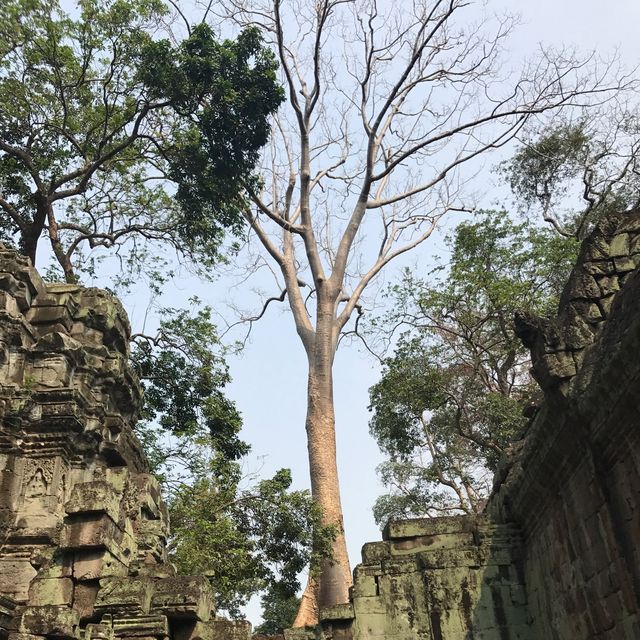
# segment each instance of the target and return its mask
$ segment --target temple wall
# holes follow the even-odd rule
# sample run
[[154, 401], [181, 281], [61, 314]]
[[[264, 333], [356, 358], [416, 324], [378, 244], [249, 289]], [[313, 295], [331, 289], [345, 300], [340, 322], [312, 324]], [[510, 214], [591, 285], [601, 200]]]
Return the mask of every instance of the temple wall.
[[128, 363], [129, 322], [120, 304], [104, 291], [68, 285], [45, 284], [26, 259], [0, 246], [0, 640], [116, 640], [247, 640], [251, 625], [217, 619], [210, 582], [202, 576], [177, 576], [167, 557], [168, 517], [156, 479], [148, 473], [145, 458], [132, 431], [141, 405], [140, 386]]
[[[627, 639], [640, 638], [640, 316], [640, 276], [638, 272], [640, 219], [638, 215], [612, 217], [587, 241], [563, 297], [563, 307], [557, 321], [535, 328], [520, 327], [534, 355], [534, 369], [545, 392], [545, 400], [527, 433], [520, 450], [496, 486], [490, 508], [495, 518], [508, 518], [519, 523], [524, 535], [524, 563], [532, 628], [536, 637], [558, 640], [578, 638]], [[592, 343], [571, 345], [570, 338], [577, 334], [592, 335]]]
[[364, 545], [362, 553], [363, 562], [355, 568], [351, 604], [323, 611], [325, 638], [357, 638], [361, 640], [396, 640], [465, 638], [511, 640], [533, 640], [528, 624], [526, 594], [521, 565], [521, 541], [518, 529], [510, 525], [495, 525], [485, 518], [448, 517], [442, 518], [407, 520], [388, 524], [383, 534], [383, 541]]

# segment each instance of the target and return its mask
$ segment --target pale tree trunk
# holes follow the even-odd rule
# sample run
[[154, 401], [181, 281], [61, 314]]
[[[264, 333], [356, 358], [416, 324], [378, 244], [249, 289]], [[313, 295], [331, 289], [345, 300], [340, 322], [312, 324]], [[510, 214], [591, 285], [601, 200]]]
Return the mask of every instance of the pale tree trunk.
[[323, 559], [320, 566], [312, 570], [294, 626], [305, 626], [317, 624], [319, 609], [348, 601], [352, 581], [344, 530], [336, 455], [335, 419], [332, 370], [337, 341], [337, 332], [334, 311], [335, 301], [320, 294], [318, 302], [317, 323], [314, 337], [307, 346], [308, 372], [306, 428], [312, 493], [314, 499], [322, 510], [322, 526], [332, 526], [336, 534], [332, 546], [332, 557]]

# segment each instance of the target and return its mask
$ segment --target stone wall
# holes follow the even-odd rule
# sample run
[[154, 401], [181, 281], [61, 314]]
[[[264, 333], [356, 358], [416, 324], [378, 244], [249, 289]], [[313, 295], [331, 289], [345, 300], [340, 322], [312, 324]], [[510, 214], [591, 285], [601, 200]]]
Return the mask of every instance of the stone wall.
[[638, 640], [640, 636], [640, 262], [640, 212], [615, 215], [604, 221], [584, 243], [577, 264], [564, 291], [557, 319], [543, 319], [521, 316], [517, 319], [518, 333], [532, 352], [533, 371], [545, 394], [524, 435], [496, 476], [493, 493], [483, 518], [439, 518], [389, 524], [381, 542], [364, 546], [362, 564], [355, 568], [351, 603], [323, 612], [324, 637], [370, 640], [379, 638], [445, 640]]
[[146, 472], [145, 458], [132, 432], [141, 405], [140, 387], [128, 364], [129, 323], [120, 303], [103, 291], [67, 285], [46, 285], [26, 259], [0, 246], [0, 640], [78, 639], [123, 640], [247, 640], [251, 625], [216, 619], [211, 587], [205, 578], [178, 576], [167, 558], [168, 517], [156, 480]]
[[362, 551], [363, 562], [355, 568], [351, 604], [346, 606], [323, 611], [324, 637], [375, 640], [413, 640], [417, 638], [440, 640], [455, 638], [531, 640], [521, 564], [521, 541], [518, 529], [510, 525], [497, 525], [484, 518], [449, 517], [443, 518], [406, 520], [388, 524], [383, 534], [383, 542], [365, 544]]
[[520, 331], [532, 351], [535, 372], [545, 391], [545, 400], [527, 432], [519, 452], [497, 479], [490, 508], [493, 517], [518, 522], [525, 536], [524, 563], [532, 628], [536, 637], [553, 639], [594, 638], [628, 640], [640, 638], [640, 269], [640, 213], [612, 216], [584, 243], [579, 260], [564, 293], [557, 321], [542, 323], [520, 322]]

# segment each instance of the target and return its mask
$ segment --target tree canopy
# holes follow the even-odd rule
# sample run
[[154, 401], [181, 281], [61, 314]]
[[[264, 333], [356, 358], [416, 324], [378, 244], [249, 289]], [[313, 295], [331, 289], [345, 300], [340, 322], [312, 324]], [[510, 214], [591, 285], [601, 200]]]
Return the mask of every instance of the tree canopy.
[[0, 233], [4, 241], [15, 242], [35, 264], [39, 239], [46, 236], [58, 266], [68, 281], [76, 280], [81, 271], [95, 269], [94, 259], [109, 249], [121, 257], [122, 266], [139, 271], [158, 245], [171, 248], [205, 270], [220, 256], [218, 250], [226, 229], [239, 233], [242, 227], [243, 191], [270, 130], [268, 118], [282, 100], [282, 91], [275, 79], [276, 63], [254, 27], [246, 29], [235, 40], [217, 41], [211, 28], [202, 23], [194, 27], [187, 38], [177, 44], [161, 38], [166, 8], [160, 0], [80, 0], [70, 15], [56, 2], [37, 0], [7, 0], [0, 9]]
[[553, 312], [560, 292], [576, 258], [578, 243], [527, 222], [513, 222], [504, 211], [485, 211], [473, 221], [460, 224], [448, 241], [451, 252], [450, 264], [437, 267], [424, 280], [406, 272], [402, 282], [389, 290], [393, 309], [382, 326], [403, 327], [392, 356], [384, 361], [381, 380], [370, 389], [372, 417], [369, 429], [388, 459], [378, 468], [383, 482], [391, 492], [378, 499], [373, 513], [380, 524], [392, 517], [445, 513], [476, 512], [482, 509], [498, 459], [527, 420], [522, 414], [536, 388], [529, 374], [529, 355], [514, 333], [513, 316], [518, 309], [542, 315]]

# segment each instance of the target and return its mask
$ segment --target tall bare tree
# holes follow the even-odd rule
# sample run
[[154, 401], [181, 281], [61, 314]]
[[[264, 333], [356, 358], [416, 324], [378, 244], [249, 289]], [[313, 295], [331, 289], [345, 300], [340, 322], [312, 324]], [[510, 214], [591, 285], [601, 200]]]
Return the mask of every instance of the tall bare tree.
[[427, 240], [446, 213], [472, 211], [475, 205], [464, 194], [472, 163], [476, 171], [487, 153], [510, 142], [532, 118], [605, 100], [628, 81], [609, 81], [612, 65], [599, 63], [592, 57], [579, 60], [570, 52], [542, 53], [517, 74], [506, 65], [505, 44], [515, 21], [481, 16], [482, 8], [467, 0], [420, 0], [379, 4], [374, 0], [317, 0], [311, 3], [281, 0], [226, 0], [219, 17], [232, 18], [240, 25], [259, 24], [278, 56], [288, 100], [276, 118], [271, 144], [264, 156], [261, 187], [247, 188], [252, 206], [245, 215], [280, 283], [281, 293], [270, 300], [287, 300], [308, 361], [306, 433], [313, 495], [323, 510], [325, 523], [337, 528], [332, 557], [310, 578], [295, 625], [314, 623], [320, 608], [347, 601], [351, 576], [344, 535], [337, 466], [332, 369], [340, 338], [362, 311], [361, 300], [366, 288], [391, 261]]

